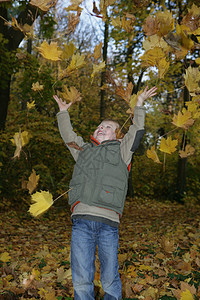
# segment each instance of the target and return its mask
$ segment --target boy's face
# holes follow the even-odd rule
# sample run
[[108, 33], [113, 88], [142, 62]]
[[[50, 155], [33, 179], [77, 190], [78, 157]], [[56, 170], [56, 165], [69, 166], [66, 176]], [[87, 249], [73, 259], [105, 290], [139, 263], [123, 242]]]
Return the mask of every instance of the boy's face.
[[97, 141], [101, 143], [102, 142], [106, 140], [114, 140], [116, 139], [116, 135], [115, 131], [117, 127], [117, 124], [115, 122], [111, 121], [105, 121], [107, 120], [103, 121], [102, 121], [95, 131], [93, 135], [93, 136]]

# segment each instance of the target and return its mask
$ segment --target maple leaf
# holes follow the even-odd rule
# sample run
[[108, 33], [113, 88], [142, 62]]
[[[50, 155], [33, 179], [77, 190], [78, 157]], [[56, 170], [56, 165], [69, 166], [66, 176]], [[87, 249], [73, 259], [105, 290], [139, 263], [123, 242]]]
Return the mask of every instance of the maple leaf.
[[194, 297], [193, 296], [196, 292], [196, 287], [195, 289], [194, 285], [192, 286], [191, 287], [188, 283], [181, 281], [181, 288], [173, 291], [173, 293], [178, 300], [194, 300]]
[[173, 124], [178, 127], [180, 127], [187, 130], [188, 128], [194, 124], [194, 121], [191, 117], [191, 112], [190, 112], [186, 110], [184, 110], [182, 114], [179, 110], [178, 115], [174, 115], [172, 123]]
[[46, 59], [53, 61], [57, 61], [61, 60], [60, 56], [61, 58], [62, 51], [58, 50], [58, 47], [57, 42], [51, 42], [50, 45], [46, 42], [48, 41], [43, 41], [39, 48], [38, 46], [37, 48], [41, 55]]
[[91, 78], [94, 78], [95, 74], [100, 72], [104, 69], [106, 65], [105, 66], [105, 61], [104, 61], [99, 64], [93, 64], [93, 71], [91, 75]]
[[133, 87], [133, 86], [132, 82], [129, 82], [125, 90], [122, 85], [117, 86], [116, 89], [116, 94], [118, 95], [128, 103], [129, 103], [131, 98]]
[[182, 25], [177, 24], [176, 27], [176, 33], [179, 37], [180, 35], [180, 42], [183, 47], [188, 50], [190, 50], [194, 47], [194, 43], [192, 39], [186, 34], [185, 27]]
[[31, 101], [33, 102], [27, 102], [27, 109], [29, 110], [33, 108], [35, 108], [35, 101]]
[[30, 4], [39, 8], [43, 11], [46, 12], [57, 3], [57, 0], [31, 0], [30, 3]]
[[150, 65], [151, 66], [155, 66], [158, 68], [159, 72], [159, 77], [162, 78], [167, 71], [169, 67], [169, 62], [167, 62], [166, 57], [166, 55], [162, 48], [158, 47], [154, 47], [156, 48], [150, 49], [143, 54], [140, 58], [143, 62], [142, 64], [146, 66]]
[[78, 52], [75, 56], [75, 54], [72, 55], [72, 59], [69, 66], [67, 68], [67, 72], [69, 73], [84, 66], [85, 64], [85, 56], [86, 55], [82, 54], [80, 56]]
[[8, 252], [5, 252], [1, 254], [0, 257], [0, 261], [5, 262], [9, 262], [11, 258]]
[[171, 12], [167, 11], [161, 12], [162, 11], [158, 11], [155, 16], [156, 22], [158, 24], [158, 28], [157, 33], [159, 36], [163, 36], [174, 29], [174, 19]]
[[187, 144], [184, 151], [183, 150], [179, 150], [179, 155], [181, 158], [185, 158], [194, 154], [195, 150], [191, 145]]
[[78, 11], [77, 9], [77, 15], [75, 14], [70, 13], [67, 18], [68, 20], [68, 28], [67, 32], [68, 34], [75, 31], [77, 25], [80, 21], [81, 8], [80, 10], [80, 7]]
[[99, 43], [99, 44], [95, 46], [93, 55], [94, 59], [97, 59], [101, 57], [102, 51], [102, 42]]
[[76, 50], [76, 47], [73, 42], [68, 43], [70, 44], [66, 44], [65, 43], [64, 48], [62, 55], [62, 59], [69, 59], [71, 56], [72, 58], [72, 56]]
[[30, 207], [28, 211], [29, 211], [29, 213], [35, 217], [37, 217], [44, 213], [46, 211], [52, 206], [54, 202], [53, 199], [52, 194], [47, 191], [39, 191], [41, 192], [37, 192], [31, 195], [31, 199], [33, 203]]
[[129, 104], [129, 109], [125, 112], [129, 114], [134, 114], [134, 110], [137, 103], [138, 97], [143, 91], [144, 90], [141, 90], [136, 93], [138, 94], [132, 94], [130, 98], [130, 100], [128, 104]]
[[184, 24], [188, 27], [190, 28], [191, 32], [196, 31], [194, 30], [198, 29], [199, 25], [200, 9], [199, 7], [198, 7], [193, 3], [192, 7], [190, 8], [192, 9], [188, 9], [188, 13], [183, 17], [182, 24]]
[[122, 25], [121, 19], [120, 16], [118, 16], [115, 18], [114, 19], [111, 15], [111, 24], [115, 27], [121, 27]]
[[76, 11], [80, 9], [83, 10], [80, 8], [80, 4], [84, 1], [82, 0], [75, 0], [77, 1], [73, 1], [73, 3], [67, 7], [66, 6], [65, 10], [70, 11]]
[[30, 194], [32, 194], [32, 193], [36, 188], [37, 187], [40, 176], [38, 175], [36, 175], [36, 173], [34, 169], [33, 168], [31, 175], [29, 176], [29, 180], [27, 184], [27, 189], [28, 189]]
[[73, 103], [81, 101], [82, 99], [81, 95], [78, 90], [74, 87], [73, 86], [68, 89], [65, 85], [64, 88], [65, 92], [63, 93], [62, 94], [63, 98], [68, 101]]
[[200, 92], [200, 88], [199, 84], [200, 80], [200, 69], [198, 68], [194, 68], [190, 66], [186, 69], [186, 74], [184, 76], [185, 80], [185, 84], [189, 92]]
[[155, 35], [157, 32], [158, 27], [158, 23], [156, 19], [151, 16], [148, 16], [145, 21], [142, 27], [144, 32], [147, 36]]
[[143, 41], [143, 48], [147, 51], [156, 47], [158, 47], [162, 48], [165, 53], [168, 53], [170, 48], [169, 46], [163, 38], [164, 37], [160, 37], [156, 34], [155, 34], [151, 36], [150, 36]]
[[34, 91], [39, 91], [43, 90], [44, 86], [39, 84], [39, 82], [34, 83], [32, 84], [32, 88], [30, 88]]
[[147, 153], [147, 157], [151, 159], [156, 163], [161, 163], [155, 150], [155, 145], [153, 145], [150, 150], [148, 148]]
[[13, 158], [20, 157], [20, 152], [21, 154], [22, 147], [28, 143], [31, 137], [31, 134], [30, 134], [26, 131], [21, 132], [21, 129], [17, 134], [16, 132], [13, 139], [11, 139], [11, 142], [16, 145], [16, 148]]
[[166, 140], [163, 136], [161, 139], [159, 150], [165, 153], [171, 154], [172, 153], [176, 151], [177, 150], [176, 147], [178, 144], [178, 140], [176, 139], [177, 140], [172, 140], [171, 136], [169, 136], [169, 138], [168, 136]]

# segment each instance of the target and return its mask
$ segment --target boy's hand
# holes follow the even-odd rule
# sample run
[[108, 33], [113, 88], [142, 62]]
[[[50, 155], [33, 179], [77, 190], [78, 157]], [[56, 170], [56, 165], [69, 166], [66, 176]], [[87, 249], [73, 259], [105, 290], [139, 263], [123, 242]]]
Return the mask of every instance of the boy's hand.
[[138, 98], [136, 106], [142, 106], [144, 101], [149, 98], [157, 94], [156, 89], [157, 91], [157, 87], [155, 86], [148, 90], [148, 86], [144, 89], [143, 93], [141, 93], [138, 97]]
[[71, 106], [72, 102], [68, 103], [67, 103], [60, 98], [59, 99], [57, 95], [53, 95], [53, 97], [57, 103], [61, 112], [62, 111], [69, 110], [67, 109]]

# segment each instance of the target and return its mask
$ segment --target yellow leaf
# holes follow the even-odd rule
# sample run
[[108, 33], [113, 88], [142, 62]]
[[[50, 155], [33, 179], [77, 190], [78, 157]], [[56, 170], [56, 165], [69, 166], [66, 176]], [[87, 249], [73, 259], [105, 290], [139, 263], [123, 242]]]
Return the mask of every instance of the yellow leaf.
[[185, 84], [189, 92], [200, 92], [200, 88], [199, 84], [200, 80], [200, 69], [198, 68], [194, 68], [190, 66], [186, 69], [186, 74], [184, 76], [185, 80]]
[[165, 153], [171, 154], [172, 153], [176, 151], [177, 150], [176, 147], [178, 144], [178, 140], [172, 140], [171, 136], [168, 136], [170, 137], [166, 137], [168, 138], [166, 139], [162, 137], [161, 140], [159, 150]]
[[39, 84], [39, 82], [34, 83], [32, 84], [32, 88], [30, 88], [34, 91], [39, 91], [43, 90], [44, 86]]
[[99, 43], [99, 44], [95, 46], [93, 55], [94, 59], [97, 59], [101, 57], [102, 51], [102, 42]]
[[147, 157], [151, 159], [156, 163], [161, 163], [155, 150], [155, 145], [153, 145], [150, 150], [148, 148], [147, 153]]
[[31, 205], [29, 209], [29, 212], [35, 217], [39, 216], [51, 207], [53, 203], [53, 199], [52, 194], [47, 191], [40, 191], [42, 192], [37, 192], [32, 195], [31, 196], [32, 202], [35, 203]]
[[21, 132], [21, 130], [17, 133], [15, 133], [14, 138], [15, 139], [11, 139], [12, 143], [16, 145], [16, 148], [13, 158], [20, 157], [20, 152], [21, 154], [22, 147], [28, 143], [31, 137], [31, 134], [30, 134], [26, 131]]
[[185, 158], [194, 154], [195, 150], [191, 145], [187, 144], [184, 151], [182, 150], [179, 151], [179, 154], [181, 158]]
[[81, 8], [78, 6], [84, 1], [82, 0], [75, 0], [77, 1], [72, 1], [73, 3], [64, 9], [66, 9], [68, 11], [76, 11]]
[[64, 48], [62, 55], [62, 58], [65, 59], [69, 59], [71, 56], [72, 58], [72, 56], [76, 50], [76, 48], [74, 44], [73, 43], [73, 42], [68, 43], [70, 44], [66, 44], [65, 43]]
[[157, 64], [158, 72], [159, 70], [159, 78], [163, 78], [167, 71], [168, 71], [170, 64], [167, 60], [166, 62], [166, 58], [163, 58], [159, 60]]
[[105, 61], [101, 62], [101, 63], [97, 65], [98, 64], [93, 64], [93, 71], [91, 75], [92, 79], [93, 78], [95, 74], [101, 72], [105, 67]]
[[78, 52], [75, 56], [75, 54], [72, 55], [72, 59], [69, 66], [67, 68], [67, 72], [69, 73], [84, 66], [85, 64], [85, 56], [86, 55], [82, 54], [80, 56]]
[[168, 53], [170, 48], [168, 44], [167, 44], [163, 38], [161, 38], [156, 34], [153, 35], [147, 38], [143, 41], [143, 48], [147, 51], [156, 47], [160, 47], [161, 48], [167, 53]]
[[174, 115], [172, 123], [173, 124], [178, 127], [180, 127], [184, 129], [187, 129], [194, 124], [194, 121], [191, 117], [191, 112], [190, 112], [186, 110], [185, 110], [182, 114], [179, 110], [178, 115]]
[[[141, 90], [136, 93], [138, 94], [135, 94], [131, 95], [130, 100], [128, 104], [129, 104], [129, 108], [126, 112], [129, 114], [132, 113], [130, 114], [134, 114], [134, 110], [138, 99], [138, 96], [144, 91], [142, 90]], [[130, 88], [129, 92], [131, 90]]]
[[167, 11], [161, 12], [163, 11], [158, 11], [155, 16], [156, 23], [158, 23], [157, 29], [157, 33], [159, 36], [163, 36], [165, 35], [174, 29], [174, 19], [171, 12]]
[[200, 64], [200, 57], [196, 59], [195, 62], [198, 64]]
[[62, 51], [58, 50], [58, 47], [57, 42], [51, 42], [50, 45], [46, 42], [48, 41], [43, 41], [39, 48], [38, 46], [37, 48], [41, 55], [46, 59], [53, 61], [57, 61], [61, 60], [60, 56], [61, 58]]
[[181, 293], [181, 297], [180, 300], [194, 300], [194, 298], [190, 291], [186, 289], [186, 291], [184, 291]]
[[0, 257], [0, 261], [5, 262], [9, 262], [11, 258], [8, 252], [5, 252], [1, 254]]
[[27, 189], [28, 189], [30, 194], [35, 190], [38, 184], [38, 183], [40, 176], [38, 175], [36, 175], [36, 173], [34, 169], [33, 168], [31, 175], [29, 176], [29, 180], [27, 184]]
[[82, 100], [81, 95], [78, 90], [74, 87], [73, 86], [68, 89], [65, 85], [64, 88], [65, 92], [63, 93], [62, 94], [63, 98], [68, 101], [73, 103], [78, 102]]
[[52, 1], [48, 0], [31, 0], [30, 3], [30, 4], [39, 8], [43, 11], [46, 12], [52, 7], [55, 6], [55, 5], [57, 1], [58, 0], [50, 0]]
[[125, 90], [122, 85], [117, 86], [116, 90], [116, 94], [120, 96], [123, 99], [129, 104], [131, 98], [133, 87], [133, 86], [132, 82], [129, 82]]
[[183, 25], [181, 25], [177, 24], [176, 27], [176, 32], [179, 37], [180, 35], [180, 40], [181, 44], [185, 49], [190, 50], [193, 48], [194, 44], [193, 40], [185, 33], [185, 29]]
[[33, 102], [27, 102], [27, 109], [29, 110], [35, 107], [35, 101], [31, 101]]
[[115, 18], [111, 17], [111, 22], [114, 27], [121, 27], [122, 25], [120, 16], [118, 16]]

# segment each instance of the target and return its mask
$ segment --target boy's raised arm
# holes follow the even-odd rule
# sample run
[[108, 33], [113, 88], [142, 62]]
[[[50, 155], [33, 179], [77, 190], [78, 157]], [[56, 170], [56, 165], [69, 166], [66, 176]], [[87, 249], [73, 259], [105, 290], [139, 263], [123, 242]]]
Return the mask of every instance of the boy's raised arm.
[[77, 135], [73, 130], [70, 120], [68, 109], [71, 106], [72, 102], [68, 103], [67, 103], [60, 98], [57, 97], [59, 96], [54, 95], [53, 97], [59, 106], [60, 112], [58, 112], [57, 117], [59, 130], [62, 138], [65, 143], [70, 151], [75, 161], [77, 160], [79, 152], [81, 148], [85, 143], [82, 137]]
[[130, 126], [128, 131], [122, 140], [120, 148], [121, 148], [121, 154], [124, 161], [127, 165], [128, 166], [131, 161], [132, 156], [135, 151], [138, 147], [143, 136], [145, 131], [144, 129], [145, 121], [145, 113], [146, 111], [143, 105], [144, 101], [149, 98], [156, 95], [157, 93], [156, 94], [157, 87], [154, 86], [154, 87], [148, 90], [148, 85], [144, 90], [138, 97], [133, 120], [133, 125]]

